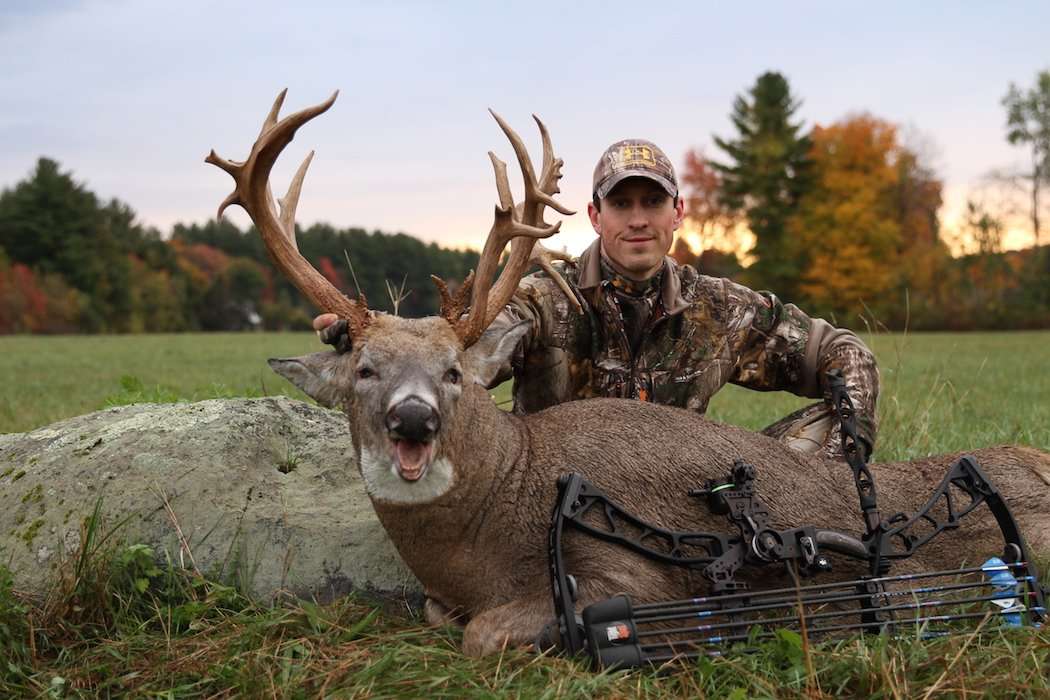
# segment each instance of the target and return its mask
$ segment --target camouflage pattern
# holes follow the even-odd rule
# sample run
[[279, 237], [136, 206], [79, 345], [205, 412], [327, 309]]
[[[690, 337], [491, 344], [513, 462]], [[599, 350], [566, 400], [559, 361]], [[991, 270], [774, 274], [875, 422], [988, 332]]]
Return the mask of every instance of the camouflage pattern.
[[653, 305], [636, 349], [633, 353], [616, 295], [622, 292], [601, 269], [598, 240], [573, 264], [565, 264], [559, 269], [583, 305], [585, 313], [579, 315], [549, 276], [541, 272], [524, 278], [515, 297], [495, 323], [531, 322], [532, 329], [496, 382], [514, 377], [514, 412], [531, 413], [562, 402], [600, 396], [636, 399], [705, 412], [711, 397], [728, 382], [761, 391], [785, 390], [801, 396], [825, 399], [769, 427], [765, 432], [804, 451], [840, 456], [837, 421], [829, 407], [823, 377], [829, 369], [841, 369], [857, 412], [858, 433], [872, 448], [877, 430], [876, 405], [880, 380], [872, 352], [850, 331], [835, 328], [821, 319], [810, 318], [792, 304], [783, 304], [770, 292], [756, 292], [728, 280], [707, 277], [666, 257], [657, 303]]
[[617, 142], [608, 147], [599, 160], [594, 170], [592, 180], [592, 193], [599, 198], [604, 198], [615, 186], [628, 177], [644, 177], [658, 182], [672, 198], [678, 195], [677, 179], [671, 162], [660, 148], [648, 140], [640, 139], [625, 139]]

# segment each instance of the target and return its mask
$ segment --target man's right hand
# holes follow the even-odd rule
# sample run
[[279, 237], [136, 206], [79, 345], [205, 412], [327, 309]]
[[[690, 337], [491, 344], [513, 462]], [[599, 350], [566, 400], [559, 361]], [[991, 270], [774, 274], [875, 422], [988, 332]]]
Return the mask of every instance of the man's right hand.
[[318, 315], [313, 321], [313, 327], [322, 342], [331, 345], [340, 353], [350, 351], [350, 340], [347, 330], [347, 321], [332, 313]]

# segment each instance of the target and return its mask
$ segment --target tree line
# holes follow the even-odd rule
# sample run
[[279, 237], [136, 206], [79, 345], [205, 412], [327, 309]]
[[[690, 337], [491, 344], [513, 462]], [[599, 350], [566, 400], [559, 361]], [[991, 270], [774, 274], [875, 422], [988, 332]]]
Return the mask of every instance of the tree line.
[[[1003, 252], [1002, 241], [1012, 211], [978, 192], [968, 201], [963, 223], [953, 231], [945, 231], [939, 218], [943, 186], [924, 151], [893, 123], [865, 112], [806, 129], [796, 117], [800, 104], [783, 74], [768, 71], [731, 105], [732, 136], [713, 138], [719, 157], [695, 149], [687, 154], [681, 180], [698, 251], [679, 238], [672, 255], [709, 274], [734, 278], [756, 289], [766, 289], [840, 325], [922, 329], [1050, 328], [1050, 246], [1040, 245], [1044, 186], [1050, 181], [1050, 71], [1042, 71], [1031, 89], [1011, 85], [1003, 99], [1007, 141], [1026, 149], [1031, 165], [1017, 172], [994, 171], [989, 180], [1022, 193], [1035, 244], [1026, 250]], [[258, 234], [225, 221], [177, 225], [166, 235], [137, 223], [131, 207], [117, 200], [103, 201], [52, 160], [42, 157], [27, 178], [0, 193], [0, 333], [125, 332], [309, 328], [314, 311], [271, 266]], [[429, 275], [457, 282], [476, 266], [478, 254], [426, 244], [408, 235], [317, 224], [297, 232], [301, 253], [330, 281], [349, 295], [364, 293], [371, 307], [412, 317], [436, 314], [439, 302]], [[755, 239], [743, 265], [736, 254], [743, 231]], [[952, 257], [949, 241], [967, 253]]]
[[[314, 311], [270, 263], [260, 238], [253, 229], [242, 230], [227, 220], [213, 220], [203, 224], [176, 224], [168, 236], [136, 223], [132, 209], [117, 200], [103, 202], [51, 159], [41, 158], [28, 178], [0, 194], [0, 333], [125, 332], [172, 332], [198, 330], [309, 329]], [[392, 312], [396, 300], [401, 316], [424, 316], [438, 313], [438, 300], [429, 277], [434, 273], [451, 282], [462, 279], [477, 265], [477, 252], [445, 249], [404, 234], [390, 234], [318, 224], [297, 232], [300, 251], [330, 281], [349, 295], [364, 293], [371, 307]]]
[[[747, 93], [736, 97], [731, 114], [734, 136], [712, 138], [721, 155], [711, 158], [697, 148], [688, 153], [682, 179], [686, 185], [687, 211], [703, 242], [727, 237], [744, 228], [754, 236], [751, 265], [742, 269], [732, 256], [710, 254], [706, 267], [759, 288], [768, 289], [814, 313], [854, 327], [881, 325], [894, 329], [1050, 328], [1050, 246], [1040, 246], [1041, 189], [1050, 179], [1050, 71], [1043, 71], [1028, 91], [1011, 85], [1004, 99], [1007, 141], [1027, 148], [1032, 167], [1007, 177], [994, 172], [986, 179], [1026, 190], [1028, 207], [1021, 219], [1030, 222], [1034, 245], [1026, 250], [1002, 252], [1002, 240], [1008, 222], [1016, 211], [974, 192], [967, 203], [963, 220], [953, 231], [944, 231], [939, 216], [943, 188], [920, 144], [909, 144], [897, 125], [867, 113], [855, 114], [830, 124], [804, 129], [795, 116], [800, 105], [784, 76], [773, 71], [761, 75]], [[705, 267], [704, 258], [680, 243], [673, 253], [682, 261]], [[953, 258], [948, 242], [968, 252]]]

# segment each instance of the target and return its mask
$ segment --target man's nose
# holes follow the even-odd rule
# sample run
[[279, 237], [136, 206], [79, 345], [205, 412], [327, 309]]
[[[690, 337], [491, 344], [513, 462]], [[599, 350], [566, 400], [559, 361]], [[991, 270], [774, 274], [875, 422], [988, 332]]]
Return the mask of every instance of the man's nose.
[[631, 208], [628, 220], [628, 225], [633, 228], [643, 228], [647, 226], [648, 222], [648, 218], [642, 206], [636, 206]]

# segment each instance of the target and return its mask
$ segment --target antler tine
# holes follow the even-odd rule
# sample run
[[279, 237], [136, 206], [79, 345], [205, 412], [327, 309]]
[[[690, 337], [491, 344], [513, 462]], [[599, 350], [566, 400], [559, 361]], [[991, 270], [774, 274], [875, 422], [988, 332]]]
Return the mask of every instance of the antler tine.
[[513, 194], [510, 189], [506, 163], [499, 158], [490, 150], [488, 155], [493, 166], [497, 189], [500, 202], [499, 208], [506, 210], [513, 210], [514, 206]]
[[[507, 276], [505, 281], [502, 275], [495, 287], [516, 282], [530, 265], [537, 264], [548, 274], [566, 295], [570, 302], [580, 314], [584, 311], [566, 281], [553, 267], [551, 263], [554, 259], [571, 260], [569, 256], [549, 251], [536, 241], [515, 240], [512, 244], [511, 254], [505, 269]], [[549, 132], [545, 124], [537, 115], [533, 114], [533, 118], [540, 132], [543, 149], [543, 165], [537, 188], [542, 197], [542, 201], [534, 202], [530, 212], [523, 211], [522, 216], [532, 216], [542, 222], [543, 207], [549, 203], [562, 214], [571, 215], [575, 212], [564, 207], [553, 199], [553, 195], [560, 192], [558, 184], [562, 176], [561, 169], [564, 160], [555, 156]], [[488, 315], [493, 320], [499, 312], [499, 308], [490, 308]]]
[[288, 239], [298, 249], [294, 231], [294, 223], [296, 210], [306, 172], [314, 156], [315, 151], [311, 150], [299, 167], [284, 197], [278, 200], [282, 229], [289, 234]]
[[269, 175], [276, 160], [301, 126], [330, 108], [338, 96], [337, 90], [325, 102], [300, 110], [278, 121], [278, 117], [287, 92], [286, 88], [280, 92], [274, 102], [246, 161], [236, 162], [220, 158], [213, 149], [205, 160], [229, 173], [235, 179], [235, 189], [220, 205], [218, 215], [221, 216], [226, 207], [236, 203], [247, 211], [260, 233], [270, 256], [280, 271], [309, 299], [322, 311], [336, 313], [347, 320], [351, 335], [362, 332], [372, 318], [362, 300], [355, 301], [348, 298], [310, 265], [299, 252], [295, 237], [294, 218], [305, 175], [313, 156], [313, 151], [306, 157], [294, 176], [285, 196], [275, 204], [269, 184]]
[[283, 88], [279, 93], [271, 107], [271, 109], [264, 121], [257, 140], [263, 138], [266, 134], [267, 130], [273, 127], [277, 122], [280, 110], [283, 106], [284, 100], [287, 94], [287, 88]]
[[561, 274], [554, 268], [552, 263], [556, 260], [567, 262], [573, 262], [573, 257], [566, 253], [548, 249], [537, 242], [533, 248], [529, 262], [537, 265], [546, 272], [565, 295], [577, 313], [583, 314], [584, 310], [578, 298]]
[[[520, 137], [503, 118], [490, 109], [490, 112], [506, 135], [518, 159], [525, 187], [525, 199], [523, 221], [530, 225], [537, 226], [542, 223], [542, 210], [544, 206], [549, 206], [564, 215], [571, 215], [575, 212], [568, 209], [553, 199], [552, 194], [558, 191], [555, 182], [553, 191], [549, 193], [542, 188], [537, 180], [531, 159]], [[544, 140], [544, 176], [548, 162], [548, 149], [550, 149], [550, 157], [553, 161], [553, 151], [545, 127], [540, 120], [536, 119]]]
[[531, 180], [535, 181], [535, 174], [531, 159], [522, 141], [519, 136], [500, 115], [490, 108], [489, 111], [510, 141], [521, 168], [523, 177], [526, 181]]
[[[474, 343], [511, 298], [529, 264], [532, 249], [537, 239], [550, 237], [560, 229], [560, 222], [550, 225], [543, 223], [543, 212], [547, 205], [564, 214], [574, 213], [553, 199], [552, 194], [557, 192], [561, 161], [555, 158], [545, 126], [537, 119], [543, 141], [544, 159], [542, 182], [538, 182], [531, 159], [522, 140], [503, 118], [490, 109], [492, 115], [510, 142], [517, 158], [525, 185], [525, 199], [521, 207], [515, 208], [507, 179], [506, 164], [493, 154], [489, 154], [493, 165], [500, 202], [495, 211], [494, 222], [484, 246], [474, 280], [469, 316], [455, 324], [457, 333], [466, 348]], [[508, 261], [496, 282], [490, 286], [489, 281], [498, 265], [499, 258], [508, 242], [512, 243]]]
[[[558, 183], [561, 177], [561, 168], [563, 161], [555, 156], [549, 133], [544, 123], [537, 116], [533, 115], [539, 129], [543, 146], [543, 169], [538, 182], [523, 142], [516, 132], [498, 114], [492, 113], [510, 141], [522, 165], [522, 173], [525, 186], [525, 200], [520, 210], [520, 218], [523, 224], [537, 228], [545, 227], [543, 213], [546, 206], [550, 206], [560, 213], [571, 216], [575, 212], [553, 199], [553, 194], [559, 192]], [[530, 265], [535, 262], [533, 250], [537, 242], [536, 238], [522, 238], [513, 239], [509, 257], [502, 273], [492, 288], [483, 328], [492, 322], [512, 296], [523, 275]], [[550, 232], [545, 238], [559, 230], [560, 222], [546, 229]], [[555, 273], [556, 280], [564, 290], [568, 285]], [[553, 270], [548, 263], [546, 269]]]
[[[545, 181], [550, 171], [555, 159], [553, 149], [548, 130], [542, 120], [534, 113], [532, 116], [538, 127], [541, 134], [542, 145], [543, 149], [543, 164], [541, 172], [541, 183]], [[553, 194], [558, 192], [556, 181], [554, 184], [555, 189], [549, 193]]]
[[[506, 164], [489, 151], [489, 156], [493, 166], [500, 200], [494, 211], [494, 222], [482, 250], [474, 280], [469, 315], [456, 326], [465, 348], [473, 344], [491, 321], [486, 322], [491, 289], [489, 283], [498, 265], [500, 257], [508, 242], [519, 236], [531, 238], [546, 237], [557, 231], [557, 226], [544, 229], [528, 226], [515, 219], [515, 210], [506, 171]], [[501, 309], [507, 302], [509, 298], [498, 305]], [[500, 279], [506, 275], [505, 267]]]
[[[541, 133], [544, 152], [544, 162], [540, 182], [540, 187], [543, 192], [551, 196], [560, 192], [559, 183], [562, 176], [561, 168], [564, 164], [563, 159], [555, 157], [547, 127], [538, 116], [532, 115]], [[565, 215], [573, 215], [575, 211], [562, 208], [556, 201], [556, 210]]]
[[467, 308], [474, 278], [474, 272], [472, 269], [454, 294], [450, 293], [446, 284], [443, 279], [435, 275], [431, 275], [431, 279], [438, 291], [441, 300], [440, 305], [440, 315], [454, 327], [458, 326], [461, 317]]

